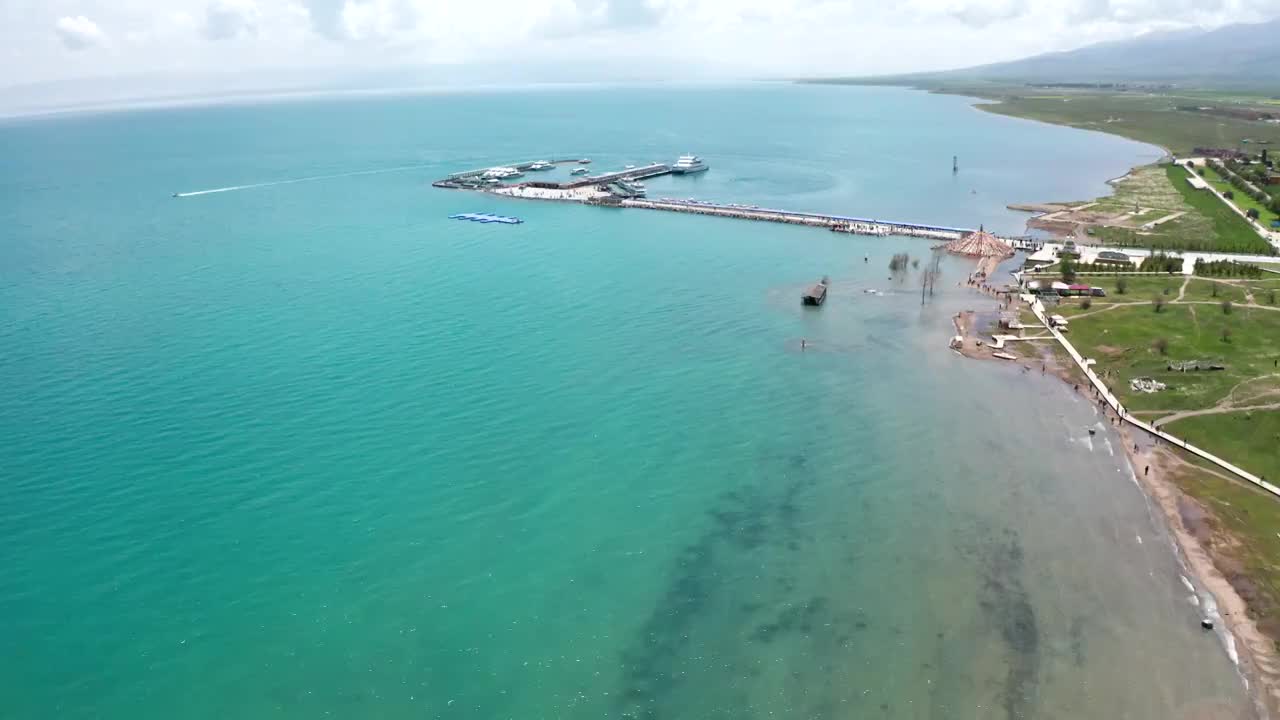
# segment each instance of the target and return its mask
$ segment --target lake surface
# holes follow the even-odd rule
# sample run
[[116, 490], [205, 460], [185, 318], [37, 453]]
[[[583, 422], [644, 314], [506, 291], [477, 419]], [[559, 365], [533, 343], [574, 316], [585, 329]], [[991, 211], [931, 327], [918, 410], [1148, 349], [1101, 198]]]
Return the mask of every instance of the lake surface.
[[[1218, 637], [1201, 631], [1169, 539], [1091, 404], [1038, 373], [961, 359], [945, 349], [953, 312], [991, 304], [959, 287], [970, 266], [948, 258], [937, 293], [921, 305], [918, 269], [891, 279], [886, 265], [895, 251], [927, 258], [929, 243], [701, 217], [510, 200], [430, 188], [446, 172], [541, 157], [592, 156], [597, 170], [699, 153], [711, 172], [649, 182], [651, 194], [1022, 232], [1005, 203], [1086, 198], [1159, 150], [1117, 138], [983, 114], [963, 99], [887, 88], [760, 85], [698, 88], [626, 88], [368, 98], [72, 116], [0, 123], [0, 547], [0, 692], [7, 718], [923, 718], [1241, 718], [1249, 702]], [[174, 198], [175, 193], [411, 166], [423, 167]], [[802, 310], [798, 292], [825, 273], [835, 280], [822, 310]], [[447, 220], [469, 210], [521, 215], [523, 226], [496, 226]]]

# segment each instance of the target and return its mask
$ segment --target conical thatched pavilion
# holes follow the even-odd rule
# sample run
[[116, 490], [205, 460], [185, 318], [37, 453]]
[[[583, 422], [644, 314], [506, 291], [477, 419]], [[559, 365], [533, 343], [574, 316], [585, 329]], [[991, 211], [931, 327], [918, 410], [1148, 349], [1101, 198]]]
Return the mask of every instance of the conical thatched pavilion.
[[968, 257], [981, 258], [998, 258], [1002, 259], [1010, 257], [1015, 253], [1010, 244], [985, 231], [985, 228], [978, 231], [966, 234], [941, 246], [947, 252]]

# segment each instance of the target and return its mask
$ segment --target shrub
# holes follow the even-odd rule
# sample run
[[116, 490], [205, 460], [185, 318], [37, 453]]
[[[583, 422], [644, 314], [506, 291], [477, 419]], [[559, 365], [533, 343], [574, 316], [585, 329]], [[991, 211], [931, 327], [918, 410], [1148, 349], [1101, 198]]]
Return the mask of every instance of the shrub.
[[1230, 200], [1234, 200], [1234, 192], [1231, 190], [1226, 190], [1223, 194], [1226, 199]]
[[1157, 314], [1161, 312], [1166, 302], [1163, 296], [1155, 296], [1153, 300], [1154, 310]]
[[1220, 289], [1219, 288], [1219, 284], [1216, 282], [1211, 282], [1211, 296], [1215, 298], [1219, 296]]
[[1230, 315], [1232, 311], [1233, 307], [1231, 300], [1225, 300], [1221, 304], [1222, 311], [1224, 315]]
[[1249, 208], [1246, 214], [1250, 219], [1255, 220], [1259, 219], [1260, 215], [1256, 208]]
[[1268, 301], [1270, 305], [1275, 305], [1277, 301], [1277, 291], [1273, 289], [1268, 292]]
[[1163, 355], [1167, 354], [1169, 344], [1167, 338], [1160, 337], [1153, 340], [1152, 346], [1159, 354]]
[[1089, 297], [1085, 297], [1081, 300], [1080, 305], [1082, 309], [1087, 309], [1091, 308], [1092, 304], [1092, 299]]
[[1220, 336], [1222, 341], [1229, 343], [1232, 334], [1230, 327], [1225, 326], [1221, 329]]
[[1115, 284], [1117, 293], [1122, 295], [1126, 293], [1127, 289], [1127, 278], [1123, 277], [1118, 277]]

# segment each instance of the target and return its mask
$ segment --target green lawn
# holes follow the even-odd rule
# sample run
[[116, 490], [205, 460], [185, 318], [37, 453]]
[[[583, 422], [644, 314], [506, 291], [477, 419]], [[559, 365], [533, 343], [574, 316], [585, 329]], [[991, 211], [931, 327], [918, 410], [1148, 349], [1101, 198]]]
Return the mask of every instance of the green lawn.
[[1264, 227], [1269, 227], [1271, 222], [1280, 219], [1280, 214], [1274, 213], [1265, 205], [1259, 202], [1242, 191], [1237, 189], [1211, 166], [1206, 165], [1204, 179], [1221, 192], [1231, 191], [1233, 195], [1231, 202], [1246, 212], [1250, 209], [1254, 209], [1259, 212], [1260, 220]]
[[[1167, 165], [1165, 169], [1171, 183], [1181, 194], [1185, 202], [1211, 221], [1216, 238], [1203, 238], [1183, 244], [1182, 248], [1192, 250], [1216, 250], [1228, 252], [1263, 254], [1274, 254], [1274, 248], [1265, 240], [1242, 218], [1212, 193], [1196, 190], [1187, 182], [1190, 172], [1181, 166]], [[1170, 245], [1164, 248], [1173, 249]]]
[[1196, 278], [1192, 278], [1188, 284], [1184, 296], [1184, 300], [1191, 301], [1205, 301], [1218, 302], [1229, 300], [1238, 305], [1247, 301], [1243, 287], [1224, 283], [1217, 283], [1211, 280]]
[[[1108, 382], [1127, 407], [1133, 410], [1182, 410], [1212, 407], [1240, 382], [1273, 372], [1273, 360], [1280, 358], [1280, 312], [1236, 306], [1227, 316], [1216, 305], [1167, 305], [1157, 314], [1151, 305], [1112, 308], [1105, 312], [1073, 320], [1068, 335], [1081, 354], [1096, 359], [1098, 371], [1108, 371]], [[1224, 364], [1226, 371], [1177, 372], [1166, 369], [1169, 361], [1207, 360]], [[1135, 393], [1129, 388], [1129, 380], [1139, 376], [1151, 376], [1167, 384], [1168, 390], [1153, 394]], [[1158, 338], [1169, 343], [1163, 356], [1154, 346]], [[1230, 342], [1223, 342], [1220, 333], [1225, 326], [1231, 330]]]
[[1210, 451], [1271, 482], [1280, 484], [1280, 428], [1280, 410], [1237, 412], [1187, 418], [1169, 423], [1163, 429], [1195, 445]]

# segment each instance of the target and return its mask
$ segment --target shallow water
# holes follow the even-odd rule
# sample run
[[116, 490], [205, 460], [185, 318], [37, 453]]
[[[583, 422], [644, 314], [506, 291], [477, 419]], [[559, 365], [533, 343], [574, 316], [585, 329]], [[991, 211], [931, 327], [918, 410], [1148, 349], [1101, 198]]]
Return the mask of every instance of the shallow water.
[[[72, 117], [0, 124], [0, 220], [12, 230], [0, 243], [0, 469], [0, 637], [0, 690], [13, 717], [824, 717], [1203, 717], [1207, 709], [1234, 718], [1248, 703], [1218, 638], [1200, 632], [1169, 541], [1131, 477], [1092, 407], [1059, 383], [1011, 367], [967, 361], [944, 350], [953, 312], [990, 303], [957, 287], [968, 266], [948, 259], [938, 294], [921, 306], [917, 270], [895, 281], [885, 269], [894, 251], [925, 257], [928, 244], [699, 217], [504, 200], [429, 188], [441, 173], [546, 155], [592, 155], [597, 169], [698, 152], [712, 172], [650, 182], [651, 193], [1018, 231], [1006, 202], [1086, 197], [1156, 150], [1124, 140], [981, 114], [963, 100], [890, 89], [757, 86], [387, 98]], [[170, 194], [421, 163], [430, 167], [173, 199]], [[800, 309], [797, 293], [823, 273], [835, 278], [831, 300], [819, 312]], [[466, 210], [520, 215], [527, 223], [510, 227], [448, 221]]]

